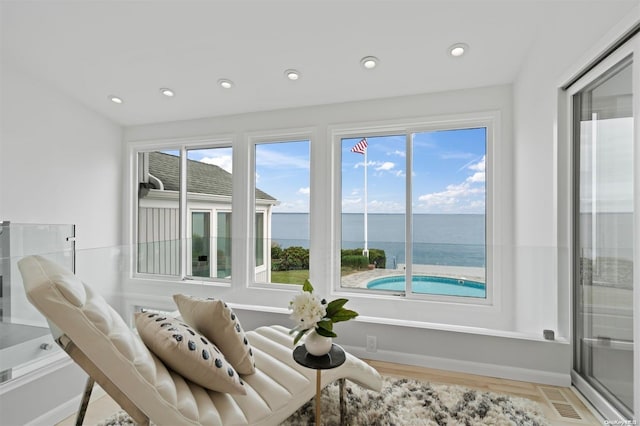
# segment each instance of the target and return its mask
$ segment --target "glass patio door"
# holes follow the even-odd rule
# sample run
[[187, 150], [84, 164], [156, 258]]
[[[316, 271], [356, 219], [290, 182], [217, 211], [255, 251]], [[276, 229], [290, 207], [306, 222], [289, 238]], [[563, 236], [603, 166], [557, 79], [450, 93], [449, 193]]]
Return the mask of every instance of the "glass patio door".
[[[575, 162], [574, 235], [574, 374], [579, 375], [577, 387], [584, 386], [625, 418], [634, 418], [634, 357], [640, 356], [634, 352], [634, 259], [638, 258], [634, 245], [635, 225], [634, 196], [639, 193], [634, 188], [634, 109], [633, 61], [630, 54], [589, 82], [573, 96], [573, 125]], [[592, 401], [599, 410], [598, 401]]]

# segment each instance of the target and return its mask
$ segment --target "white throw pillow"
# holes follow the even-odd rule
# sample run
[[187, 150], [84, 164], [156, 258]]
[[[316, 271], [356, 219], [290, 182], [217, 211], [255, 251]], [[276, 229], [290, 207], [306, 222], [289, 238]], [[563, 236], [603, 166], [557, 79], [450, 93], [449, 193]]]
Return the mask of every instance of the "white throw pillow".
[[243, 383], [238, 374], [226, 360], [223, 354], [214, 344], [188, 325], [174, 318], [155, 313], [135, 313], [135, 324], [141, 338], [147, 347], [166, 365], [187, 379], [204, 387], [215, 391], [246, 395], [246, 390]]
[[252, 349], [237, 316], [225, 302], [211, 298], [206, 299], [179, 294], [175, 294], [173, 297], [176, 304], [184, 321], [193, 327], [218, 346], [229, 363], [241, 374], [254, 374], [255, 366]]

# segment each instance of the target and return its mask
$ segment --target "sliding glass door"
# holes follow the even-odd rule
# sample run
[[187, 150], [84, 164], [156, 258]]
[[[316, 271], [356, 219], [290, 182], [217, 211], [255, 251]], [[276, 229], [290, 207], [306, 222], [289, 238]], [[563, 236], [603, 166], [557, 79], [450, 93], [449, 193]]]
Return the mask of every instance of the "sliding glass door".
[[634, 259], [638, 259], [637, 250], [634, 246], [637, 199], [638, 189], [634, 189], [634, 173], [640, 165], [634, 159], [634, 107], [633, 56], [629, 54], [589, 81], [573, 95], [574, 190], [574, 369], [578, 384], [591, 389], [586, 392], [597, 396], [593, 402], [607, 418], [611, 411], [599, 408], [598, 404], [606, 405], [627, 419], [634, 418], [634, 399], [639, 397], [634, 392], [634, 358], [640, 356], [634, 348], [634, 302]]

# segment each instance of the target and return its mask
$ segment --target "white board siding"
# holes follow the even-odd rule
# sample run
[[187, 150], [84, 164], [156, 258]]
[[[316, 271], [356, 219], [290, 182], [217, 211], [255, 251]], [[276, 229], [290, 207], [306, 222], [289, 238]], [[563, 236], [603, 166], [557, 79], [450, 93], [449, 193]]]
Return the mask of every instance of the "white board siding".
[[139, 207], [138, 239], [138, 272], [143, 273], [169, 275], [179, 275], [180, 255], [179, 212], [178, 208], [161, 208]]

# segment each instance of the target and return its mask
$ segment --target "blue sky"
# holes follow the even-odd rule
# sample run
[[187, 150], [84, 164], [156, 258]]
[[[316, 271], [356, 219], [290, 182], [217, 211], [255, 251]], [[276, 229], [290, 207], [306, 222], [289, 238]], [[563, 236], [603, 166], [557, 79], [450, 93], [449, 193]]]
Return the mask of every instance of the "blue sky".
[[[485, 128], [445, 131], [415, 133], [413, 139], [413, 174], [412, 207], [414, 213], [472, 213], [483, 214], [485, 206]], [[369, 213], [405, 213], [406, 193], [405, 187], [406, 171], [406, 137], [401, 136], [368, 137], [367, 166], [368, 194], [367, 192], [368, 208]], [[364, 155], [351, 152], [351, 148], [362, 138], [342, 140], [342, 200], [343, 212], [356, 213], [364, 212]]]
[[[310, 174], [310, 148], [309, 141], [289, 141], [285, 142], [265, 143], [256, 145], [256, 184], [259, 189], [271, 195], [280, 202], [274, 209], [274, 212], [309, 212]], [[232, 173], [232, 148], [216, 148], [189, 151], [188, 159], [195, 160], [217, 165]]]
[[[468, 213], [485, 214], [485, 176], [486, 128], [456, 130], [415, 133], [413, 139], [413, 188], [412, 193], [414, 213]], [[291, 142], [261, 144], [256, 146], [256, 186], [281, 201], [273, 212], [309, 212], [310, 165], [308, 141]], [[404, 135], [398, 136], [368, 137], [367, 166], [368, 190], [368, 213], [405, 213], [406, 150]], [[350, 152], [352, 148], [362, 137], [350, 139], [343, 139], [341, 144], [342, 166], [342, 207], [344, 213], [362, 213], [364, 208], [364, 155]], [[231, 147], [191, 151], [188, 158], [218, 165], [231, 173]]]
[[309, 141], [288, 142], [256, 145], [256, 186], [279, 200], [280, 204], [274, 208], [273, 212], [309, 212], [310, 180], [310, 146]]

